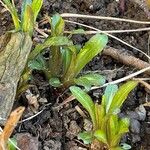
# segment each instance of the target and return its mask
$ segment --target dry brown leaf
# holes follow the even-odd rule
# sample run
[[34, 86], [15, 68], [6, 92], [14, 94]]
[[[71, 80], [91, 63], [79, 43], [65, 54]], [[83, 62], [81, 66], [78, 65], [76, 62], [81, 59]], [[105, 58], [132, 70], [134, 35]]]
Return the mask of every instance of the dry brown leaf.
[[7, 150], [7, 142], [13, 131], [18, 122], [22, 115], [25, 109], [25, 107], [19, 107], [13, 111], [10, 115], [7, 121], [6, 122], [5, 126], [2, 133], [1, 132], [0, 139], [0, 150]]

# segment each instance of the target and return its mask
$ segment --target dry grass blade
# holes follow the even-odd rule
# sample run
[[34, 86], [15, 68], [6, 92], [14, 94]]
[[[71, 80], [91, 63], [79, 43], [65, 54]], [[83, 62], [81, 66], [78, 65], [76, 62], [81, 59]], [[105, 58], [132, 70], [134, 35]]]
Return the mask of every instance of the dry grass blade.
[[92, 29], [96, 31], [100, 31], [98, 32], [105, 34], [114, 39], [129, 47], [133, 49], [138, 51], [139, 52], [143, 54], [150, 60], [150, 56], [145, 53], [141, 50], [135, 47], [120, 39], [115, 36], [112, 35], [103, 31], [91, 26], [87, 25], [77, 22], [73, 21], [65, 20], [65, 22], [66, 22], [78, 25], [88, 28]]
[[6, 123], [3, 131], [0, 136], [0, 150], [5, 150], [6, 148], [7, 140], [8, 142], [9, 138], [11, 135], [14, 129], [23, 113], [25, 109], [24, 107], [19, 107], [13, 111], [10, 115]]
[[86, 18], [93, 19], [107, 20], [118, 21], [127, 22], [141, 24], [150, 24], [150, 22], [144, 21], [140, 21], [128, 19], [118, 18], [112, 17], [98, 16], [88, 15], [76, 14], [68, 13], [64, 13], [60, 15], [65, 18], [83, 18], [88, 19]]
[[85, 114], [81, 108], [77, 105], [78, 106], [75, 106], [76, 111], [84, 118], [87, 118], [86, 114]]
[[[109, 33], [113, 34], [112, 33], [114, 34], [115, 33], [125, 33], [136, 32], [149, 31], [150, 29], [150, 27], [146, 27], [148, 28], [139, 28], [135, 29], [123, 30], [103, 30], [103, 32]], [[48, 36], [49, 35], [44, 32], [51, 33], [51, 30], [37, 29], [39, 28], [35, 27], [35, 30], [42, 35], [47, 38]], [[100, 33], [102, 32], [91, 30], [87, 31], [84, 31], [84, 34], [95, 34]], [[68, 34], [72, 34], [72, 32], [70, 31], [64, 31], [64, 33]]]
[[124, 77], [111, 82], [105, 84], [101, 86], [97, 86], [96, 88], [96, 86], [91, 88], [91, 90], [100, 89], [98, 88], [106, 87], [108, 85], [113, 84], [117, 84], [123, 82], [132, 78], [147, 71], [150, 70], [150, 65], [149, 67], [142, 69], [136, 72]]
[[59, 106], [55, 107], [55, 109], [57, 109], [70, 102], [76, 98], [72, 95], [66, 99], [64, 99], [66, 100], [62, 102]]

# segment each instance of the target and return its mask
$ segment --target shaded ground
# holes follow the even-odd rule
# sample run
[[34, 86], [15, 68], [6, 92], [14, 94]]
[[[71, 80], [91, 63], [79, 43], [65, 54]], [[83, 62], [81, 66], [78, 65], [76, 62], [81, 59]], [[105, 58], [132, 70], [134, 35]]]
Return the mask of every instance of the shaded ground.
[[[28, 133], [35, 137], [33, 141], [34, 147], [28, 148], [33, 150], [38, 148], [41, 150], [72, 150], [87, 149], [87, 147], [77, 140], [76, 136], [83, 128], [83, 124], [88, 121], [82, 118], [76, 110], [74, 106], [81, 106], [75, 101], [65, 105], [62, 109], [54, 109], [54, 106], [57, 106], [56, 102], [56, 98], [59, 96], [57, 91], [51, 88], [46, 82], [41, 74], [35, 72], [34, 77], [34, 83], [37, 87], [30, 90], [36, 95], [39, 94], [39, 102], [40, 106], [37, 111], [44, 110], [41, 114], [29, 121], [19, 124], [15, 131], [14, 130], [14, 135], [19, 136], [24, 135], [24, 133]], [[45, 14], [49, 14], [50, 16], [56, 12], [63, 13], [68, 12], [73, 13], [77, 13], [95, 15], [111, 16], [116, 17], [131, 18], [137, 20], [145, 20], [147, 19], [146, 15], [142, 9], [136, 4], [129, 1], [126, 2], [125, 10], [121, 10], [118, 3], [113, 0], [45, 0], [39, 19], [40, 20]], [[150, 119], [149, 106], [144, 107], [139, 105], [146, 103], [146, 100], [150, 100], [150, 92], [143, 87], [139, 85], [129, 96], [122, 109], [121, 116], [128, 115], [131, 119], [131, 124], [130, 133], [125, 136], [123, 140], [132, 145], [132, 149], [139, 150], [143, 149], [148, 150], [150, 149], [150, 145], [149, 141], [150, 135]], [[93, 71], [97, 70], [100, 71], [107, 76], [107, 80], [110, 81], [117, 79], [129, 74], [133, 73], [136, 69], [123, 65], [109, 57], [105, 56], [97, 56], [93, 61], [88, 64], [83, 73], [87, 71]], [[127, 29], [131, 29], [143, 27], [147, 26], [134, 24], [118, 22], [106, 21], [101, 21], [86, 19], [73, 19], [76, 21], [90, 25], [98, 28], [102, 30]], [[120, 38], [138, 48], [143, 50], [144, 52], [148, 52], [148, 40], [149, 36], [148, 32], [137, 32], [135, 33], [129, 33], [115, 34]], [[7, 30], [11, 29], [10, 16], [5, 12], [0, 12], [0, 36]], [[136, 51], [131, 49], [115, 40], [109, 39], [109, 45], [117, 48], [128, 49], [130, 53], [144, 60], [147, 60], [144, 56]], [[85, 36], [77, 35], [73, 37], [76, 42], [82, 44], [87, 41], [90, 36]], [[92, 97], [96, 100], [100, 99], [102, 93], [101, 89], [90, 93]], [[34, 112], [28, 107], [23, 117], [26, 118], [34, 114]], [[67, 24], [67, 30], [70, 30], [74, 28], [80, 28], [75, 25]], [[64, 96], [59, 99], [59, 102], [61, 102], [67, 97], [66, 93]], [[49, 26], [47, 24], [39, 28], [48, 28]], [[23, 95], [20, 100], [21, 102], [25, 99]], [[146, 74], [141, 77], [146, 77]], [[33, 139], [30, 136], [29, 139]], [[28, 136], [26, 135], [26, 140]], [[43, 101], [46, 99], [46, 102]]]

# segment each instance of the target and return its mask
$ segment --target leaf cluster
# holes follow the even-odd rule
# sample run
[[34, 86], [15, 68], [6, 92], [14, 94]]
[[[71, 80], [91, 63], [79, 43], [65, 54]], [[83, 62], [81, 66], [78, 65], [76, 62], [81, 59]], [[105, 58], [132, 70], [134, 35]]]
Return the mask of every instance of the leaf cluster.
[[88, 112], [91, 118], [93, 125], [93, 130], [89, 132], [85, 131], [79, 134], [79, 139], [83, 140], [85, 144], [89, 144], [95, 139], [96, 139], [108, 146], [106, 147], [111, 150], [115, 150], [128, 149], [130, 148], [130, 146], [124, 143], [122, 147], [119, 145], [122, 137], [129, 129], [129, 119], [127, 118], [120, 118], [119, 119], [118, 114], [122, 105], [130, 92], [130, 91], [136, 87], [138, 83], [137, 81], [128, 81], [128, 82], [124, 84], [118, 89], [118, 85], [108, 85], [105, 90], [105, 92], [102, 98], [101, 104], [95, 103], [92, 101], [91, 97], [78, 87], [74, 86], [70, 87], [70, 89], [73, 95], [83, 106]]
[[[87, 89], [88, 89], [93, 85], [100, 85], [104, 83], [106, 79], [102, 76], [98, 74], [94, 74], [92, 73], [84, 75], [80, 77], [78, 77], [79, 74], [86, 64], [92, 60], [95, 56], [101, 52], [106, 45], [108, 40], [107, 36], [102, 34], [97, 34], [92, 37], [88, 40], [82, 48], [80, 45], [75, 45], [71, 39], [72, 34], [82, 34], [84, 31], [81, 29], [75, 30], [68, 36], [64, 35], [64, 31], [65, 25], [64, 21], [60, 15], [56, 14], [51, 18], [47, 16], [47, 20], [48, 19], [51, 26], [51, 35], [49, 35], [47, 39], [42, 43], [38, 44], [35, 48], [31, 53], [29, 57], [28, 63], [27, 70], [34, 70], [34, 69], [43, 71], [44, 72], [47, 79], [52, 86], [57, 87], [67, 88], [71, 85], [76, 84], [82, 86], [83, 86]], [[48, 51], [49, 56], [48, 60], [45, 59], [44, 54]]]

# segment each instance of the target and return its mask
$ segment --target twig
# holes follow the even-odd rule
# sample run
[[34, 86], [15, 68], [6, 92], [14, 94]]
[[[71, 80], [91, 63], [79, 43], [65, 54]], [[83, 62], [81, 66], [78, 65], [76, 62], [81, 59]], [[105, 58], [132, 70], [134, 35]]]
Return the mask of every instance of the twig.
[[[134, 32], [149, 31], [150, 29], [150, 27], [146, 27], [148, 28], [139, 28], [135, 29], [123, 30], [103, 30], [103, 32], [109, 33], [113, 34], [112, 33], [114, 34], [115, 33], [125, 33]], [[44, 33], [46, 32], [51, 33], [51, 30], [38, 29], [38, 31], [37, 28], [35, 28], [37, 31], [38, 32], [40, 33], [41, 31], [41, 35], [45, 36], [46, 38], [48, 35]], [[84, 31], [83, 35], [84, 34], [93, 34], [102, 33], [100, 31], [96, 31], [93, 30], [89, 31]], [[71, 34], [73, 33], [70, 31], [66, 31], [65, 29], [64, 33]]]
[[31, 116], [23, 120], [19, 121], [19, 123], [22, 123], [30, 120], [34, 118], [43, 112], [45, 109], [44, 109], [40, 111], [34, 115]]
[[145, 53], [141, 50], [135, 47], [120, 39], [110, 34], [98, 29], [94, 27], [90, 26], [77, 22], [66, 20], [65, 19], [66, 22], [79, 25], [81, 26], [95, 30], [107, 35], [112, 38], [115, 39], [120, 42], [129, 47], [134, 49], [143, 54], [150, 60], [150, 56]]
[[[110, 47], [108, 48], [107, 48], [103, 50], [103, 54], [106, 55], [110, 56], [115, 59], [124, 64], [132, 66], [138, 69], [143, 69], [147, 67], [150, 67], [150, 63], [148, 63], [137, 58], [131, 55], [129, 55], [125, 50], [125, 52], [121, 50]], [[150, 75], [150, 70], [149, 70], [144, 73], [146, 73]]]
[[75, 106], [76, 111], [84, 118], [87, 118], [86, 114], [82, 111], [80, 107], [78, 106], [79, 105]]
[[84, 18], [88, 19], [86, 18], [92, 19], [107, 20], [118, 21], [127, 22], [141, 24], [150, 24], [150, 22], [144, 21], [140, 21], [129, 19], [118, 18], [112, 17], [98, 16], [88, 15], [76, 14], [68, 13], [64, 13], [60, 15], [65, 18], [82, 18], [86, 19]]
[[149, 67], [142, 69], [136, 72], [124, 77], [111, 82], [105, 84], [101, 86], [96, 86], [91, 88], [91, 90], [99, 89], [100, 88], [105, 87], [111, 84], [117, 84], [123, 82], [132, 78], [147, 71], [150, 70], [150, 65]]

